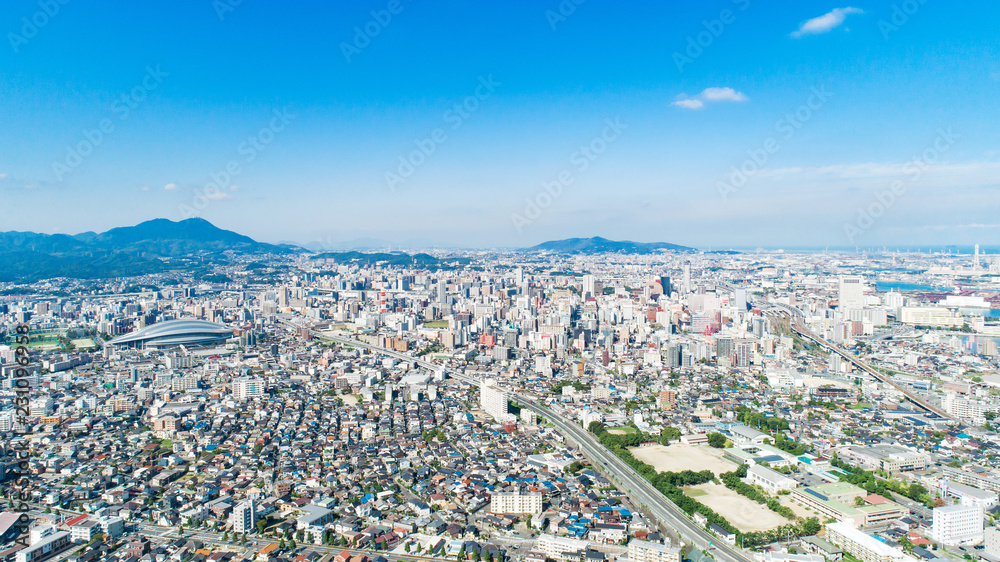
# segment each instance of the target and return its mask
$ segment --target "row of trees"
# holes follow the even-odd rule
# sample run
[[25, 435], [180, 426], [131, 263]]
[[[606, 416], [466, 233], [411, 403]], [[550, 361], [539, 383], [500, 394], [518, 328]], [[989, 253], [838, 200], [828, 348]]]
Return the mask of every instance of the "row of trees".
[[[711, 475], [711, 471], [703, 471], [699, 473], [688, 471], [689, 475], [685, 476], [681, 473], [657, 472], [655, 468], [634, 457], [627, 447], [622, 445], [622, 442], [630, 442], [619, 438], [630, 436], [610, 434], [601, 422], [592, 422], [588, 427], [588, 431], [595, 434], [603, 445], [650, 482], [659, 492], [669, 499], [687, 514], [701, 513], [706, 519], [709, 524], [717, 524], [728, 532], [740, 535], [740, 531], [733, 526], [730, 522], [707, 506], [686, 495], [683, 490], [674, 483], [686, 479], [690, 482], [704, 483], [705, 472]], [[641, 438], [637, 444], [642, 442]]]
[[790, 508], [781, 504], [777, 498], [770, 497], [754, 486], [746, 483], [742, 479], [746, 477], [747, 471], [747, 465], [742, 465], [734, 471], [720, 474], [720, 479], [725, 486], [746, 497], [758, 503], [764, 504], [771, 510], [788, 519], [794, 520], [796, 516]]
[[[623, 443], [629, 443], [637, 440], [631, 439], [620, 439], [628, 436], [608, 433], [604, 425], [599, 422], [592, 422], [588, 427], [588, 431], [595, 434], [603, 445], [650, 482], [656, 489], [689, 515], [700, 513], [705, 516], [708, 524], [716, 524], [737, 537], [737, 544], [747, 548], [762, 546], [779, 540], [816, 534], [822, 527], [817, 518], [798, 519], [793, 523], [766, 531], [743, 533], [736, 528], [724, 517], [705, 505], [685, 494], [681, 487], [701, 484], [715, 479], [713, 473], [707, 470], [696, 472], [688, 470], [679, 473], [667, 472], [657, 472], [655, 468], [635, 458]], [[775, 498], [770, 500], [750, 485], [749, 487], [760, 496], [769, 508], [791, 519], [795, 516], [788, 507], [782, 506]], [[731, 481], [747, 487], [740, 479], [746, 476], [747, 466], [743, 465], [735, 471], [721, 475], [727, 487]]]
[[850, 483], [865, 489], [869, 493], [890, 496], [890, 492], [894, 492], [910, 499], [924, 504], [933, 507], [933, 501], [925, 487], [916, 482], [907, 485], [893, 478], [881, 478], [873, 472], [857, 467], [852, 466], [834, 456], [830, 463], [847, 474], [840, 474], [840, 480]]

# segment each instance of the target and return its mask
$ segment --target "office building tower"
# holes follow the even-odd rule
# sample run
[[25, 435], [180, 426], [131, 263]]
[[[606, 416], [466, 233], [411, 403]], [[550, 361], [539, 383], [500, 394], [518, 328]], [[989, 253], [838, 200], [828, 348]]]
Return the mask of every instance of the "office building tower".
[[497, 421], [502, 422], [506, 421], [508, 414], [508, 401], [506, 392], [498, 387], [494, 379], [486, 379], [480, 389], [480, 406], [483, 411], [490, 415]]
[[672, 292], [671, 279], [669, 276], [660, 276], [660, 284], [662, 288], [663, 294], [668, 297]]
[[589, 274], [583, 275], [583, 286], [582, 291], [584, 297], [592, 296], [596, 296], [594, 286], [594, 276]]
[[864, 281], [862, 277], [858, 276], [845, 276], [840, 278], [839, 285], [839, 309], [855, 309], [864, 307]]
[[951, 546], [967, 543], [977, 543], [983, 539], [984, 533], [984, 512], [980, 506], [968, 505], [949, 505], [932, 509], [933, 521], [931, 535], [933, 540]]

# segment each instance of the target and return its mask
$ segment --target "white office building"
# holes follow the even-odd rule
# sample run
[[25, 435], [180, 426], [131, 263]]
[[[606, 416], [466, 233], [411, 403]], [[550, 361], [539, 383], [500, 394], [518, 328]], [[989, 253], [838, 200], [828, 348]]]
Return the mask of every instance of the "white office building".
[[864, 562], [916, 562], [916, 558], [908, 555], [900, 548], [893, 548], [870, 535], [857, 529], [850, 522], [842, 521], [836, 523], [832, 523], [826, 526], [827, 535], [826, 540], [835, 545], [839, 546], [845, 552]]
[[933, 521], [931, 533], [932, 540], [950, 546], [965, 544], [974, 544], [982, 541], [984, 536], [984, 512], [979, 506], [953, 505], [933, 508]]
[[633, 562], [681, 562], [680, 548], [676, 547], [671, 547], [658, 543], [636, 539], [632, 539], [628, 545], [628, 557]]
[[543, 497], [541, 493], [537, 492], [500, 492], [492, 494], [489, 512], [499, 514], [534, 514], [542, 512]]
[[959, 500], [962, 505], [980, 507], [985, 511], [999, 504], [997, 493], [984, 490], [947, 479], [943, 479], [938, 482], [937, 488], [944, 494], [949, 497], [953, 497]]
[[1000, 558], [1000, 530], [996, 527], [990, 527], [985, 529], [984, 537], [985, 549], [986, 553], [994, 557]]
[[507, 421], [508, 417], [508, 399], [506, 391], [499, 388], [494, 379], [487, 379], [480, 388], [480, 406], [482, 410], [493, 417], [496, 421], [501, 422]]
[[797, 481], [769, 468], [755, 464], [747, 469], [747, 475], [744, 480], [747, 484], [759, 486], [772, 495], [777, 493], [782, 490], [790, 490], [796, 488], [798, 484]]
[[232, 393], [235, 399], [242, 401], [258, 397], [263, 396], [265, 389], [265, 383], [262, 379], [254, 378], [244, 377], [234, 379], [232, 383]]
[[539, 536], [537, 543], [537, 549], [542, 552], [549, 558], [560, 561], [573, 560], [580, 560], [588, 548], [588, 541], [556, 536], [544, 533]]
[[253, 500], [247, 500], [237, 505], [233, 510], [231, 516], [232, 527], [235, 533], [249, 533], [255, 531], [256, 517], [256, 508]]
[[840, 278], [839, 283], [839, 305], [839, 310], [864, 308], [864, 289], [865, 287], [863, 278], [859, 276], [845, 276]]

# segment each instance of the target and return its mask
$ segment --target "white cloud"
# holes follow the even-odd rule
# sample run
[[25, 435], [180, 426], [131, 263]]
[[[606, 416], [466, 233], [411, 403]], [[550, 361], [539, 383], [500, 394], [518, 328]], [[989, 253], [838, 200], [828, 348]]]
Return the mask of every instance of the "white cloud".
[[178, 189], [178, 185], [174, 183], [169, 183], [164, 186], [164, 189], [168, 191], [172, 191]]
[[800, 28], [791, 34], [792, 37], [797, 38], [805, 35], [826, 33], [839, 26], [843, 23], [847, 15], [864, 13], [861, 9], [850, 7], [836, 8], [825, 14], [808, 20], [801, 24]]
[[672, 103], [671, 105], [689, 109], [699, 109], [703, 108], [706, 102], [718, 102], [722, 101], [735, 102], [744, 102], [749, 99], [746, 95], [729, 87], [709, 87], [704, 90], [695, 96], [690, 98], [684, 97]]
[[689, 109], [701, 109], [704, 105], [703, 101], [696, 99], [683, 99], [673, 102], [671, 105]]
[[230, 188], [231, 191], [237, 191], [239, 189], [237, 185], [232, 185]]
[[709, 101], [727, 101], [740, 102], [747, 101], [748, 97], [744, 94], [736, 91], [732, 88], [726, 87], [712, 87], [704, 89], [700, 96]]
[[140, 189], [143, 191], [150, 191], [150, 187], [148, 186], [144, 186]]
[[0, 179], [5, 179], [9, 176], [8, 175], [7, 173], [0, 173]]

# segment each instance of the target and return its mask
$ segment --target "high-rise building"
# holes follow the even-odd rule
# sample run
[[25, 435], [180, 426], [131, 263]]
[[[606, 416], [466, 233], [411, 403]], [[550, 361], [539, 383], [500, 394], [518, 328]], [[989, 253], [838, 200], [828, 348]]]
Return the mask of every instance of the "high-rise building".
[[664, 295], [669, 297], [672, 291], [671, 278], [668, 276], [660, 276], [660, 284], [662, 288]]
[[846, 309], [863, 308], [864, 304], [864, 281], [862, 277], [858, 276], [845, 276], [840, 278], [839, 285], [839, 309], [843, 310]]
[[748, 307], [747, 304], [747, 293], [746, 289], [736, 289], [734, 292], [734, 296], [733, 307], [742, 312], [746, 312]]
[[255, 530], [256, 518], [256, 509], [254, 504], [254, 500], [250, 499], [239, 504], [233, 509], [231, 517], [232, 526], [235, 533], [249, 533]]
[[594, 276], [590, 274], [583, 275], [583, 286], [582, 291], [584, 297], [591, 296], [595, 296], [594, 280], [595, 282]]
[[980, 506], [970, 505], [949, 505], [932, 509], [933, 521], [931, 532], [932, 540], [951, 546], [967, 543], [976, 543], [982, 540], [984, 535], [984, 512]]
[[689, 293], [692, 291], [691, 276], [691, 264], [690, 260], [686, 260], [683, 264], [682, 268], [683, 284], [682, 289], [684, 293]]
[[481, 409], [491, 416], [497, 421], [502, 422], [506, 421], [508, 414], [508, 400], [506, 391], [497, 387], [495, 379], [487, 379], [482, 385], [480, 389], [480, 405]]
[[262, 379], [246, 377], [234, 379], [232, 383], [232, 392], [234, 397], [238, 400], [245, 400], [263, 396], [265, 388], [265, 384]]

